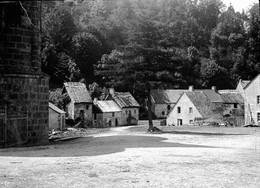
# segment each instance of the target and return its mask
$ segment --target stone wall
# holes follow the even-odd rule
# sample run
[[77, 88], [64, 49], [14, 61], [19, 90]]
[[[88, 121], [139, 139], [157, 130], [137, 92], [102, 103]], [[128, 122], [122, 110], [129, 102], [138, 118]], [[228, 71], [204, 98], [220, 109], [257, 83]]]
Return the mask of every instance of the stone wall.
[[[153, 112], [157, 119], [158, 118], [166, 118], [170, 111], [174, 106], [175, 104], [153, 104]], [[168, 106], [170, 105], [170, 109], [168, 109]]]
[[[10, 8], [11, 10], [14, 8], [20, 9], [20, 14], [12, 12], [17, 16], [12, 19], [19, 19], [18, 23], [11, 20], [3, 26], [1, 26], [0, 39], [0, 73], [23, 73], [33, 74], [41, 72], [40, 65], [40, 38], [39, 34], [40, 30], [39, 23], [40, 16], [39, 11], [39, 2], [35, 1], [21, 1], [20, 5], [18, 1], [15, 3], [10, 3], [0, 4], [2, 10], [8, 13]], [[27, 12], [26, 14], [25, 9]]]
[[122, 125], [134, 125], [138, 124], [139, 118], [139, 108], [134, 108], [135, 107], [131, 108], [122, 108]]
[[73, 119], [77, 119], [75, 118], [80, 117], [80, 111], [83, 110], [84, 112], [84, 127], [91, 127], [92, 125], [92, 104], [88, 103], [75, 103], [74, 106], [74, 115]]
[[0, 4], [1, 12], [5, 12], [0, 17], [1, 21], [0, 32], [0, 98], [1, 109], [6, 109], [6, 113], [1, 115], [2, 120], [0, 125], [1, 129], [2, 138], [0, 141], [0, 147], [42, 144], [48, 142], [48, 102], [49, 78], [41, 72], [40, 65], [40, 39], [39, 30], [40, 11], [39, 2], [35, 1], [7, 1]]

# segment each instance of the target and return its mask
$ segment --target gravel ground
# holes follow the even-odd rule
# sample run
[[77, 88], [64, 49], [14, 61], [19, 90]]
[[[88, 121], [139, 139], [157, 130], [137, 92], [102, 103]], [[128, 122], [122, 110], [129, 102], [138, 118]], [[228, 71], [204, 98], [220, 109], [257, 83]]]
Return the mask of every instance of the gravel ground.
[[260, 187], [260, 128], [236, 128], [194, 127], [158, 127], [165, 132], [156, 134], [151, 134], [146, 132], [147, 129], [146, 122], [141, 122], [140, 126], [121, 127], [99, 130], [92, 129], [80, 138], [67, 141], [54, 142], [46, 146], [19, 148], [0, 149], [0, 187], [49, 187], [99, 187], [157, 187], [256, 187]]

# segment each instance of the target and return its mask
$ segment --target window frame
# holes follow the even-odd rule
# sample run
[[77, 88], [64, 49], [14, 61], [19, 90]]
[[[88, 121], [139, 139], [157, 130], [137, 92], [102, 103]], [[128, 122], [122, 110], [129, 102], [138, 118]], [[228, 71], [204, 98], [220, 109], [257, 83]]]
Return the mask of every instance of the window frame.
[[181, 112], [181, 107], [179, 105], [177, 108], [177, 113], [180, 114]]
[[257, 112], [257, 122], [260, 122], [260, 112]]

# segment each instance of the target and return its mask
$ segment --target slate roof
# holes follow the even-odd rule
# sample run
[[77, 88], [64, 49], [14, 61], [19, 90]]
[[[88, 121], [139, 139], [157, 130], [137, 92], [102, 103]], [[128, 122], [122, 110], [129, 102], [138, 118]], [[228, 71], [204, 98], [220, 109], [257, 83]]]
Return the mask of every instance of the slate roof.
[[101, 112], [121, 112], [121, 110], [119, 106], [112, 100], [108, 100], [106, 101], [98, 101], [94, 104], [98, 107]]
[[233, 104], [235, 103], [240, 104], [244, 104], [244, 99], [241, 94], [237, 92], [238, 93], [225, 93], [221, 94], [221, 97], [224, 103], [229, 103]]
[[151, 93], [152, 101], [153, 99], [154, 103], [159, 104], [163, 104], [176, 103], [179, 98], [183, 93], [184, 92], [189, 90], [170, 89], [168, 90], [151, 90]]
[[76, 82], [66, 82], [65, 84], [64, 82], [64, 87], [65, 87], [68, 94], [71, 100], [75, 102], [76, 103], [92, 103], [92, 100], [88, 91], [84, 83]]
[[209, 99], [205, 94], [204, 92], [200, 91], [195, 91], [191, 92], [184, 92], [191, 101], [202, 116], [203, 118], [217, 116], [217, 114], [213, 112], [211, 107], [211, 103]]
[[117, 104], [120, 108], [135, 107], [140, 107], [140, 106], [133, 96], [132, 96], [130, 92], [114, 92], [114, 95], [113, 93], [112, 97]]
[[210, 89], [206, 89], [204, 90], [194, 90], [197, 91], [201, 91], [207, 96], [210, 101], [210, 102], [215, 103], [222, 103], [223, 101], [219, 93], [216, 92]]
[[[184, 92], [191, 92], [188, 90], [184, 90], [173, 89], [169, 90], [152, 90], [151, 92], [152, 100], [157, 104], [163, 104], [176, 103], [180, 97]], [[192, 92], [202, 92], [209, 98], [211, 102], [216, 103], [220, 102], [219, 103], [223, 102], [221, 96], [216, 92], [210, 89], [205, 89], [201, 90], [195, 90]]]
[[55, 111], [61, 114], [65, 114], [66, 112], [57, 107], [53, 104], [49, 102], [49, 108], [50, 108]]

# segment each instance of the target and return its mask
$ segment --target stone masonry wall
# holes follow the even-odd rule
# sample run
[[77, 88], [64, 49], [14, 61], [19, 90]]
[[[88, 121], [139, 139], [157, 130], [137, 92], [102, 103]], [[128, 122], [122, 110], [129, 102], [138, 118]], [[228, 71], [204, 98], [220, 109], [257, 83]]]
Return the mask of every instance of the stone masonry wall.
[[13, 145], [31, 145], [47, 143], [48, 141], [48, 86], [48, 78], [37, 75], [6, 75], [0, 78], [0, 97], [7, 102], [6, 127], [7, 131], [6, 146]]
[[[12, 12], [18, 17], [13, 19], [19, 19], [20, 15], [20, 20], [18, 24], [13, 22], [4, 24], [6, 25], [1, 27], [0, 38], [0, 73], [33, 73], [33, 74], [41, 72], [40, 67], [40, 51], [39, 20], [40, 16], [39, 11], [39, 3], [36, 1], [21, 1], [21, 6], [17, 1], [16, 3], [6, 4], [1, 4], [1, 10], [7, 12], [11, 9], [17, 7], [20, 9], [21, 16], [20, 14]], [[27, 12], [26, 14], [25, 9]]]
[[40, 43], [40, 6], [39, 1], [7, 1], [0, 4], [1, 15], [0, 18], [1, 23], [0, 30], [0, 104], [2, 109], [4, 104], [6, 109], [5, 121], [1, 121], [2, 130], [2, 140], [0, 140], [0, 146], [4, 147], [24, 145], [36, 145], [46, 143], [48, 142], [48, 103], [49, 77], [42, 73], [40, 67]]

